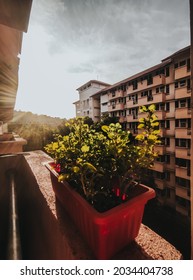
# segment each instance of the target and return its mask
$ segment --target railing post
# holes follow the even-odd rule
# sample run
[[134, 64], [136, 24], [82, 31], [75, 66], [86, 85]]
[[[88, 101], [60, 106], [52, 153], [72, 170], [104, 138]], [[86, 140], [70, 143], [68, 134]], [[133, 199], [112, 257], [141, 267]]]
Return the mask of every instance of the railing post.
[[17, 199], [16, 188], [15, 175], [14, 171], [10, 170], [8, 173], [8, 177], [9, 191], [9, 229], [8, 244], [7, 255], [7, 259], [12, 260], [18, 260], [22, 259], [20, 238], [19, 223], [18, 218]]

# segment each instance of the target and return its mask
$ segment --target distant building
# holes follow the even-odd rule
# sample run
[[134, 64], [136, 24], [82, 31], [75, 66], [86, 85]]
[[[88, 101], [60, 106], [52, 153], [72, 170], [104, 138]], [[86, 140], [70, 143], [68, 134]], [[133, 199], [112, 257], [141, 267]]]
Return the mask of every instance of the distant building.
[[79, 110], [80, 115], [88, 115], [95, 121], [99, 119], [101, 115], [108, 112], [109, 116], [114, 116], [118, 117], [124, 128], [130, 130], [134, 135], [137, 134], [138, 119], [145, 115], [139, 111], [139, 106], [146, 105], [155, 104], [156, 108], [156, 114], [160, 122], [161, 138], [161, 144], [155, 148], [159, 153], [159, 158], [155, 161], [154, 166], [149, 172], [154, 179], [157, 192], [157, 197], [161, 204], [169, 206], [185, 216], [190, 216], [190, 177], [191, 129], [191, 97], [190, 74], [190, 46], [176, 52], [167, 58], [163, 59], [161, 63], [134, 75], [111, 86], [100, 85], [104, 89], [97, 90], [96, 85], [90, 82], [79, 88], [80, 100], [76, 105]]
[[90, 80], [90, 81], [79, 87], [77, 90], [79, 94], [79, 100], [75, 102], [74, 103], [74, 104], [76, 108], [76, 116], [87, 116], [93, 119], [93, 121], [98, 121], [100, 118], [100, 98], [95, 97], [97, 98], [92, 97], [95, 93], [100, 91], [101, 89], [105, 88], [110, 85], [108, 84], [100, 81], [94, 80]]

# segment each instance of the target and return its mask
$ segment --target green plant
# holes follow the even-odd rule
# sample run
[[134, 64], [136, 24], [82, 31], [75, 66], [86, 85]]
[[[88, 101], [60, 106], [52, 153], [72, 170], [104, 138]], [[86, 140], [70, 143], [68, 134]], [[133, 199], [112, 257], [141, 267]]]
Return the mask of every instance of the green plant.
[[56, 135], [55, 142], [46, 145], [45, 149], [54, 159], [56, 165], [60, 167], [59, 174], [59, 181], [67, 181], [92, 204], [95, 204], [97, 200], [103, 201], [108, 198], [115, 201], [127, 198], [129, 188], [136, 182], [139, 182], [144, 170], [152, 166], [155, 158], [157, 155], [154, 151], [154, 146], [159, 142], [158, 138], [159, 132], [156, 127], [160, 126], [154, 113], [156, 106], [152, 105], [148, 107], [143, 106], [140, 111], [147, 113], [147, 117], [139, 119], [138, 129], [142, 132], [136, 136], [134, 141], [131, 141], [130, 132], [124, 131], [119, 123], [106, 125], [102, 126], [100, 131], [96, 131], [93, 126], [85, 123], [83, 118], [72, 119], [65, 124], [69, 129], [68, 135]]

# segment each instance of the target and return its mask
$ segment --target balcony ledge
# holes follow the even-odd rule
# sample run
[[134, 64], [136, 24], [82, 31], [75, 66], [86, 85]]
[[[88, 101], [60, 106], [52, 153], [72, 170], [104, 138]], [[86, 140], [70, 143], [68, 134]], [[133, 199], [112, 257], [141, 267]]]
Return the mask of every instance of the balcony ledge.
[[[49, 172], [44, 165], [44, 164], [52, 159], [42, 151], [34, 151], [27, 154], [15, 156], [15, 166], [18, 172], [23, 174], [19, 176], [21, 182], [20, 191], [20, 197], [22, 193], [22, 196], [19, 200], [22, 207], [24, 231], [28, 230], [25, 239], [25, 246], [26, 256], [23, 258], [36, 259], [59, 259], [78, 260], [95, 259], [92, 253], [83, 240], [67, 214], [55, 198], [51, 183]], [[130, 244], [111, 259], [130, 260], [179, 260], [183, 259], [182, 255], [178, 250], [164, 239], [153, 231], [148, 227], [142, 224], [140, 230], [138, 237]], [[0, 180], [2, 175], [3, 169], [5, 175], [6, 168], [10, 168], [9, 159], [4, 158], [0, 158]], [[12, 158], [12, 166], [14, 161]]]

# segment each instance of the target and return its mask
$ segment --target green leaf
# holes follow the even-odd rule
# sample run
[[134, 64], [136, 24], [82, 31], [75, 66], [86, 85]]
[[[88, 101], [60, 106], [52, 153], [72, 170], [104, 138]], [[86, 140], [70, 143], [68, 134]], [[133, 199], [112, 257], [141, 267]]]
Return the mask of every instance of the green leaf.
[[80, 169], [78, 166], [74, 166], [73, 168], [72, 166], [72, 171], [75, 173], [79, 173]]
[[97, 169], [90, 163], [86, 162], [86, 164], [85, 162], [83, 166], [91, 170], [92, 171], [97, 172]]
[[138, 127], [140, 129], [144, 128], [146, 126], [143, 124], [139, 124]]
[[60, 174], [58, 178], [58, 181], [61, 182], [66, 180], [69, 179], [70, 175], [68, 174]]
[[155, 110], [155, 105], [153, 104], [148, 107], [148, 108], [150, 112], [154, 112]]
[[107, 125], [103, 125], [101, 128], [104, 132], [108, 132], [109, 131], [109, 127]]
[[81, 151], [84, 152], [88, 152], [90, 149], [90, 147], [86, 145], [84, 145], [81, 147]]
[[140, 141], [144, 140], [144, 135], [140, 134], [135, 137], [136, 140], [140, 140]]

